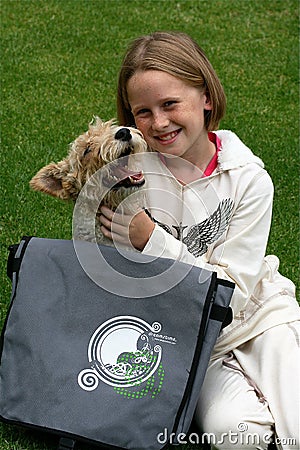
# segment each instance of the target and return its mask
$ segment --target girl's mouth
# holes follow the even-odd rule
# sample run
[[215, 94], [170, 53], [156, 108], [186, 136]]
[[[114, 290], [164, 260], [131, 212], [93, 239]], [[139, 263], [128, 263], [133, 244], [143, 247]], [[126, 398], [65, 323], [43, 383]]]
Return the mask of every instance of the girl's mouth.
[[162, 144], [165, 145], [173, 143], [176, 139], [178, 135], [181, 131], [181, 129], [179, 129], [168, 133], [157, 136], [154, 136], [154, 138]]

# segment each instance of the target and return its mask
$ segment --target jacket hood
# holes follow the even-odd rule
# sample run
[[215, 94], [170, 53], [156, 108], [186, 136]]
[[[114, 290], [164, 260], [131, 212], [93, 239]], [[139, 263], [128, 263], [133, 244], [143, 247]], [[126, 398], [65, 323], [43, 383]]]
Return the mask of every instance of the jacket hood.
[[223, 171], [232, 169], [244, 166], [251, 163], [255, 163], [264, 169], [264, 164], [262, 160], [253, 154], [253, 153], [239, 138], [236, 134], [231, 131], [227, 130], [219, 130], [215, 132], [221, 141], [222, 147], [221, 151], [219, 152], [218, 159], [219, 168]]

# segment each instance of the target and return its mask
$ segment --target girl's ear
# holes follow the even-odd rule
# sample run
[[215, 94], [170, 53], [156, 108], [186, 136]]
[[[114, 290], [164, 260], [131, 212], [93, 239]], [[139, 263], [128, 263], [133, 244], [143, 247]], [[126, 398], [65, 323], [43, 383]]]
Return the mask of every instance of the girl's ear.
[[205, 93], [204, 96], [205, 96], [205, 100], [204, 109], [207, 110], [212, 110], [212, 104], [211, 102], [209, 93]]
[[31, 188], [37, 191], [43, 192], [49, 195], [60, 198], [64, 200], [67, 200], [71, 198], [70, 192], [69, 192], [67, 179], [70, 168], [66, 161], [62, 161], [56, 164], [51, 163], [39, 170], [39, 171], [31, 180], [29, 184]]

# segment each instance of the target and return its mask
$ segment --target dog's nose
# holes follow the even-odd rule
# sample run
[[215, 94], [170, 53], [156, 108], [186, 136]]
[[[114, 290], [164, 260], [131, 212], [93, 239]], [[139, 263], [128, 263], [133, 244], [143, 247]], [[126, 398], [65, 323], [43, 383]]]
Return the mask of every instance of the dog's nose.
[[124, 127], [124, 128], [119, 129], [115, 135], [115, 139], [120, 140], [125, 142], [129, 142], [132, 137], [129, 129]]

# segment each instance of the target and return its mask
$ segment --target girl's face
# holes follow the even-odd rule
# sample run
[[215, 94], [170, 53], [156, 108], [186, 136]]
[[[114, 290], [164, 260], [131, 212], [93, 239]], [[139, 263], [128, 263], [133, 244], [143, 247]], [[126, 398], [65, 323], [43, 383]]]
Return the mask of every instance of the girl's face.
[[150, 70], [137, 72], [128, 80], [127, 89], [128, 98], [137, 128], [142, 132], [146, 141], [151, 148], [159, 152], [181, 157], [197, 165], [200, 153], [206, 151], [209, 142], [204, 122], [204, 110], [211, 110], [211, 104], [206, 95], [197, 88], [191, 86], [180, 79], [162, 71]]

